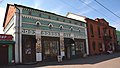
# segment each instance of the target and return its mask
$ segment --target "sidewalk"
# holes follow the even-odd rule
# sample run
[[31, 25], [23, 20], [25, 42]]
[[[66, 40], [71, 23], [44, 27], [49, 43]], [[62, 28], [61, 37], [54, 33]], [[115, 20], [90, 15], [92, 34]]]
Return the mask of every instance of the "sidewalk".
[[31, 65], [20, 65], [8, 66], [2, 67], [5, 68], [28, 68], [26, 67], [31, 68], [41, 67], [48, 66], [55, 66], [68, 65], [78, 65], [91, 64], [95, 64], [108, 60], [115, 58], [120, 57], [120, 53], [115, 53], [111, 54], [108, 55], [106, 54], [101, 55], [89, 56], [84, 58], [74, 59], [68, 60], [64, 60], [61, 62], [54, 61], [52, 62], [41, 62], [37, 64]]

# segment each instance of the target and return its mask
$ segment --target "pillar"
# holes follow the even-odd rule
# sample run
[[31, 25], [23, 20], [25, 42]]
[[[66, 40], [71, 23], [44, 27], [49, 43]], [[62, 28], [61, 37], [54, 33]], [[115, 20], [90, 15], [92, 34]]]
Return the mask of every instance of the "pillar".
[[42, 61], [42, 52], [41, 39], [41, 30], [40, 29], [36, 29], [36, 41], [37, 39], [36, 48], [36, 61]]
[[86, 55], [89, 55], [89, 50], [88, 39], [87, 28], [86, 26], [85, 31], [85, 35], [86, 47]]
[[62, 57], [65, 56], [64, 45], [64, 35], [62, 31], [60, 34], [60, 52]]

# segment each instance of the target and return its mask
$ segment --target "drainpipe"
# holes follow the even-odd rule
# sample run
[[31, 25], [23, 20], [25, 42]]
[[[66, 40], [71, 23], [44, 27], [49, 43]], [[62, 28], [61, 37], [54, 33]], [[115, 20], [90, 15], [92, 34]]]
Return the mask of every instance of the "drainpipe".
[[20, 64], [20, 10], [15, 4], [16, 9], [18, 9], [18, 58]]

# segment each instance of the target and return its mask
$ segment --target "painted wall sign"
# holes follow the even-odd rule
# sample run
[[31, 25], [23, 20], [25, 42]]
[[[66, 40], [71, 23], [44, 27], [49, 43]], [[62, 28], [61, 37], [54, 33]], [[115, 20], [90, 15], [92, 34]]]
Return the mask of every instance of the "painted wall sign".
[[13, 36], [12, 35], [0, 34], [0, 40], [12, 40], [13, 38]]

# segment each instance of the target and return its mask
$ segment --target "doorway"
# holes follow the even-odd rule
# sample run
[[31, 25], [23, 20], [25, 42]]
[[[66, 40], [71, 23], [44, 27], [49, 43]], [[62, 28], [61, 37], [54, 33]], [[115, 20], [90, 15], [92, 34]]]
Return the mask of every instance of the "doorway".
[[22, 38], [22, 50], [23, 48], [22, 52], [23, 56], [22, 54], [23, 58], [23, 63], [35, 62], [36, 60], [36, 47], [35, 49], [36, 45], [36, 41], [35, 36], [29, 35], [23, 35]]
[[52, 38], [54, 37], [42, 37], [42, 46], [43, 46], [42, 48], [43, 52], [42, 50], [43, 56], [43, 61], [56, 61], [57, 60], [57, 56], [58, 56], [60, 52], [59, 45], [59, 38], [54, 38], [56, 37]]
[[75, 56], [75, 44], [74, 46], [75, 43], [73, 39], [69, 38], [64, 38], [64, 42], [65, 50], [65, 59], [70, 59]]
[[0, 59], [0, 65], [4, 65], [8, 64], [8, 45], [0, 45], [0, 56], [1, 54]]

